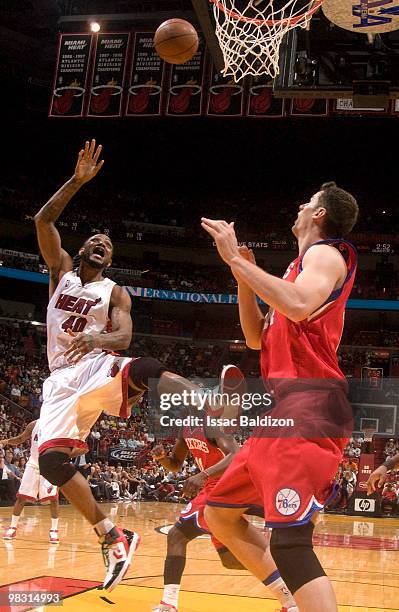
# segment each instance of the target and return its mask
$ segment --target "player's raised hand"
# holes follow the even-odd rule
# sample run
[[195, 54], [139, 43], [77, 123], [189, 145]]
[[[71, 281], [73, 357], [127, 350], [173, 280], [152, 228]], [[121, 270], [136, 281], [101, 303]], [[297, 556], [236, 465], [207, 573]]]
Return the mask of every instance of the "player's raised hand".
[[162, 444], [158, 444], [152, 449], [151, 453], [154, 459], [159, 461], [167, 456], [167, 452]]
[[92, 142], [86, 141], [85, 146], [79, 153], [74, 174], [74, 179], [80, 183], [83, 184], [89, 181], [96, 176], [104, 164], [104, 160], [98, 161], [102, 151], [102, 145], [96, 146], [96, 142], [93, 138]]
[[256, 261], [255, 256], [252, 249], [248, 249], [248, 247], [244, 245], [238, 247], [238, 250], [241, 256], [248, 261], [252, 263], [256, 264]]
[[385, 465], [381, 465], [371, 474], [367, 482], [367, 488], [368, 496], [375, 492], [377, 488], [382, 488], [385, 483], [388, 470]]
[[228, 223], [223, 220], [213, 220], [202, 217], [201, 222], [201, 226], [214, 238], [220, 257], [224, 260], [227, 265], [231, 265], [233, 259], [239, 255], [238, 244], [234, 228], [234, 222]]

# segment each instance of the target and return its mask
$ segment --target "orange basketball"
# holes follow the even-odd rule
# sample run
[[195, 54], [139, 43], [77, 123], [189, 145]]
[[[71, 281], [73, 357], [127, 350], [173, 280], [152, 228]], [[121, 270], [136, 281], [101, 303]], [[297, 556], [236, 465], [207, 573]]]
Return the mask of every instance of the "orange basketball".
[[192, 58], [197, 51], [199, 42], [197, 33], [194, 27], [188, 22], [182, 19], [174, 18], [166, 21], [161, 24], [155, 32], [154, 41], [155, 48], [160, 57], [170, 64], [183, 64]]

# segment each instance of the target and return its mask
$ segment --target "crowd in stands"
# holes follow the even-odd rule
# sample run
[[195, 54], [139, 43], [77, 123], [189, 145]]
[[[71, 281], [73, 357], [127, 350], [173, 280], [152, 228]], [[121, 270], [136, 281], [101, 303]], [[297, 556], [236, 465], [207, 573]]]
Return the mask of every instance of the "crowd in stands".
[[[151, 265], [149, 269], [141, 261], [129, 259], [116, 258], [114, 264], [107, 272], [107, 276], [120, 284], [173, 291], [197, 293], [225, 293], [229, 294], [237, 292], [237, 285], [235, 280], [224, 266], [207, 266], [190, 263], [172, 262], [165, 262]], [[359, 270], [351, 295], [352, 299], [380, 299], [399, 300], [399, 275], [395, 272], [386, 283], [370, 283], [370, 276], [376, 277], [375, 270]], [[34, 254], [13, 251], [13, 255], [6, 252], [0, 252], [0, 266], [44, 273], [48, 273], [47, 267], [36, 258]], [[268, 272], [280, 276], [285, 271], [269, 266]]]

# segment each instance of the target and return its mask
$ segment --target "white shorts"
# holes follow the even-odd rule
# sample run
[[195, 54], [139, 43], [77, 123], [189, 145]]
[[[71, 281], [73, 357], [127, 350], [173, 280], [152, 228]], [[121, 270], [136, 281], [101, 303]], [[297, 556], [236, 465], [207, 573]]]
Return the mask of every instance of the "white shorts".
[[81, 449], [84, 453], [88, 448], [85, 440], [102, 411], [123, 418], [128, 418], [128, 382], [129, 368], [132, 358], [120, 357], [105, 352], [82, 360], [74, 366], [68, 366], [54, 370], [44, 383], [43, 388], [43, 402], [40, 414], [39, 453], [50, 447], [62, 446]]
[[19, 489], [16, 497], [31, 501], [37, 501], [38, 499], [42, 502], [56, 499], [58, 495], [58, 488], [40, 475], [39, 468], [28, 463], [25, 469]]

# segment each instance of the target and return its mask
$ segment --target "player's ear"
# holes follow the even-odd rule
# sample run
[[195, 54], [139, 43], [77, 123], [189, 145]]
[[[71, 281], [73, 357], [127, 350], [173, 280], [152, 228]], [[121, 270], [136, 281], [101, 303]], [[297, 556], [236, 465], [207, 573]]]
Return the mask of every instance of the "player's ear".
[[321, 207], [314, 212], [313, 217], [319, 219], [325, 216], [327, 211], [326, 210], [325, 208]]
[[80, 257], [82, 255], [84, 251], [84, 247], [81, 247], [79, 250], [78, 254], [79, 254]]

